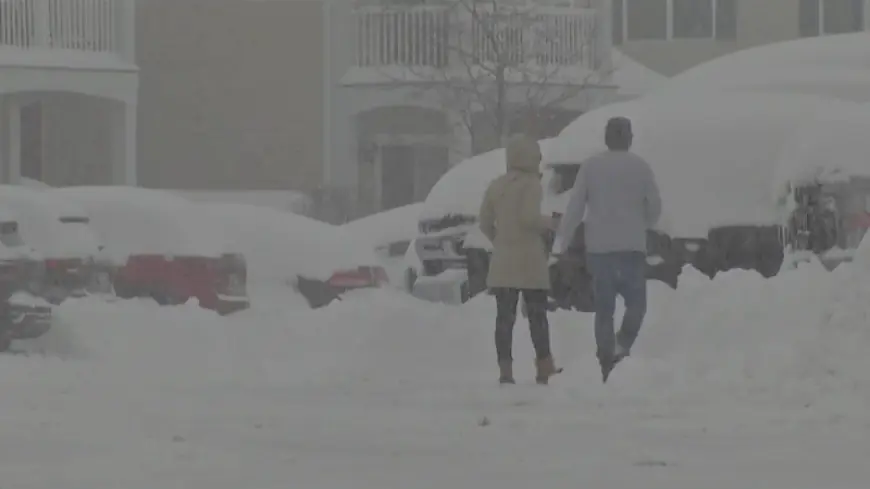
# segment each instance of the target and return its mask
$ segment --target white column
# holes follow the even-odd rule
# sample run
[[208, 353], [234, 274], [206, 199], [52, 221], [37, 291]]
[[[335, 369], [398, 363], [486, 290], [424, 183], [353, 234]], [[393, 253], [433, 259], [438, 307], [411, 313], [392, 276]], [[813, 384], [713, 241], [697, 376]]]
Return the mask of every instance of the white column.
[[322, 186], [327, 187], [334, 185], [332, 167], [332, 100], [333, 94], [332, 67], [332, 42], [331, 38], [332, 34], [331, 25], [332, 4], [331, 0], [323, 0], [322, 5], [323, 29], [323, 95], [322, 106], [323, 110], [322, 141], [321, 155], [322, 159]]
[[612, 2], [622, 0], [599, 0], [598, 4], [597, 19], [598, 24], [595, 28], [594, 33], [596, 37], [594, 44], [595, 51], [593, 55], [599, 62], [599, 69], [604, 78], [604, 83], [612, 83], [612, 73], [615, 68], [612, 62], [612, 47], [613, 39], [612, 24], [614, 21], [612, 14], [613, 10]]
[[[6, 151], [0, 150], [0, 183], [9, 183], [8, 156]], [[6, 117], [0, 116], [0, 148], [8, 148], [8, 143], [9, 139], [8, 134], [8, 121]], [[8, 103], [8, 97], [0, 97], [0, 114], [5, 114]]]
[[117, 53], [128, 63], [135, 64], [136, 58], [136, 0], [119, 0], [114, 3], [115, 7], [114, 29], [116, 46], [115, 47]]
[[112, 174], [112, 184], [119, 185], [137, 186], [137, 104], [129, 103], [117, 104], [113, 107], [112, 143], [113, 147]]
[[19, 102], [14, 100], [10, 100], [7, 106], [6, 112], [7, 118], [7, 152], [8, 174], [8, 183], [13, 184], [19, 184], [21, 175], [21, 107]]

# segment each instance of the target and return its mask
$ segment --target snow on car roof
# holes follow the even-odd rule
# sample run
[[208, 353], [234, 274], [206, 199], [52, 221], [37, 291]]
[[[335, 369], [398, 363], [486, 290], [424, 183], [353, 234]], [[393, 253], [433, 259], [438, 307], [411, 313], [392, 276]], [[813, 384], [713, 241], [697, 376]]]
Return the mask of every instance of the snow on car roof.
[[336, 270], [376, 264], [377, 260], [372, 249], [360, 245], [356, 237], [343, 228], [288, 212], [254, 205], [224, 202], [226, 203], [197, 203], [199, 217], [217, 227], [224, 227], [226, 236], [232, 246], [246, 257], [249, 273], [259, 281], [282, 282], [300, 275], [317, 279], [327, 279]]
[[15, 214], [19, 227], [19, 233], [25, 244], [35, 248], [47, 256], [53, 258], [61, 258], [94, 256], [99, 250], [100, 243], [94, 233], [87, 226], [66, 226], [61, 222], [61, 218], [88, 218], [84, 210], [73, 202], [43, 189], [11, 185], [0, 185], [0, 202], [11, 209]]
[[794, 133], [779, 155], [773, 189], [777, 197], [788, 195], [790, 187], [806, 183], [842, 181], [854, 176], [870, 177], [870, 103], [857, 106], [827, 110], [804, 124]]
[[122, 186], [84, 186], [59, 188], [51, 190], [76, 202], [86, 210], [91, 220], [90, 225], [106, 246], [106, 252], [117, 260], [125, 260], [130, 254], [145, 253], [176, 255], [218, 256], [223, 253], [234, 251], [227, 248], [222, 229], [210, 226], [196, 215], [194, 204], [181, 197], [164, 191]]
[[74, 201], [57, 194], [49, 187], [35, 187], [15, 185], [0, 185], [0, 199], [8, 199], [12, 202], [17, 203], [31, 207], [39, 207], [43, 213], [49, 215], [54, 219], [58, 219], [66, 217], [87, 217], [86, 211]]
[[661, 190], [664, 209], [659, 228], [672, 236], [703, 237], [713, 227], [738, 224], [765, 224], [776, 222], [774, 199], [770, 192], [777, 157], [787, 139], [802, 122], [823, 110], [853, 105], [843, 101], [822, 97], [772, 93], [710, 93], [681, 96], [652, 96], [602, 107], [584, 114], [563, 130], [549, 151], [549, 161], [580, 161], [605, 149], [604, 128], [607, 120], [614, 116], [625, 116], [632, 120], [635, 137], [632, 151], [646, 159], [652, 167]]
[[363, 217], [346, 223], [341, 227], [375, 247], [398, 241], [414, 239], [418, 232], [418, 223], [423, 207], [423, 203], [414, 203]]
[[[483, 196], [489, 183], [506, 172], [505, 152], [502, 147], [467, 159], [452, 167], [435, 185], [427, 196], [420, 214], [420, 219], [435, 219], [451, 214], [460, 214], [476, 216], [479, 211]], [[548, 161], [549, 148], [552, 143], [552, 138], [540, 141], [543, 157], [542, 161]]]
[[770, 90], [837, 97], [857, 102], [870, 102], [870, 33], [861, 33], [834, 35], [781, 42], [747, 49], [720, 57], [694, 67], [674, 77], [654, 93], [685, 93], [693, 89], [712, 90], [750, 89], [766, 91]]

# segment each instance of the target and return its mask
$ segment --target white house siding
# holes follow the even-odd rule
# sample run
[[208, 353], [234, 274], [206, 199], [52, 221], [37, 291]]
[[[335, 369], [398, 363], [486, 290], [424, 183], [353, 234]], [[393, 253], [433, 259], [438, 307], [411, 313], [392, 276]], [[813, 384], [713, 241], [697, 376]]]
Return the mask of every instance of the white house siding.
[[138, 36], [138, 60], [141, 70], [139, 133], [140, 182], [143, 186], [200, 189], [284, 189], [310, 192], [321, 182], [323, 127], [323, 81], [322, 7], [319, 1], [165, 0], [139, 0], [137, 12]]

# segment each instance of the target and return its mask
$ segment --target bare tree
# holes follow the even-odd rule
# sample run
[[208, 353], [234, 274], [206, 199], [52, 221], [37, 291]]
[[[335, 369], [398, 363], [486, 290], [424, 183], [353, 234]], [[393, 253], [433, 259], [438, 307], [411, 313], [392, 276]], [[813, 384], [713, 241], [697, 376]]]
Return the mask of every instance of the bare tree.
[[430, 8], [436, 21], [412, 26], [422, 33], [411, 37], [409, 45], [396, 47], [391, 65], [401, 69], [388, 73], [391, 79], [404, 82], [436, 95], [440, 104], [457, 113], [473, 141], [487, 132], [499, 146], [514, 128], [542, 137], [553, 136], [541, 127], [543, 116], [556, 110], [566, 102], [575, 98], [602, 76], [602, 66], [596, 52], [598, 22], [592, 9], [585, 12], [543, 5], [539, 2], [500, 0], [393, 0], [392, 4], [383, 6], [386, 13], [396, 13], [412, 4], [425, 5]]

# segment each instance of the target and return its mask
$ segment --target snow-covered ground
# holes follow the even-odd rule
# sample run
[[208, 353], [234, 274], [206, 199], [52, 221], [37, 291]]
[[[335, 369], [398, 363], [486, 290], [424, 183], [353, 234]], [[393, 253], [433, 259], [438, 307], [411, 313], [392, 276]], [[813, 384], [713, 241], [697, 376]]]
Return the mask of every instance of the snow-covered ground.
[[422, 302], [395, 291], [362, 291], [317, 312], [274, 297], [253, 297], [253, 309], [224, 318], [192, 305], [160, 308], [150, 301], [102, 302], [90, 299], [67, 302], [57, 310], [58, 327], [37, 343], [18, 345], [32, 354], [0, 356], [0, 472], [3, 486], [19, 489], [78, 488], [326, 489], [576, 487], [689, 489], [747, 487], [852, 489], [866, 486], [870, 448], [870, 371], [866, 259], [828, 273], [812, 263], [768, 281], [750, 272], [730, 272], [712, 281], [688, 271], [678, 292], [651, 281], [649, 319], [634, 353], [603, 386], [595, 365], [591, 315], [561, 312], [551, 316], [555, 356], [567, 370], [547, 387], [534, 386], [527, 327], [521, 319], [516, 328], [517, 387], [497, 387], [491, 337], [494, 303], [483, 296], [459, 308]]

